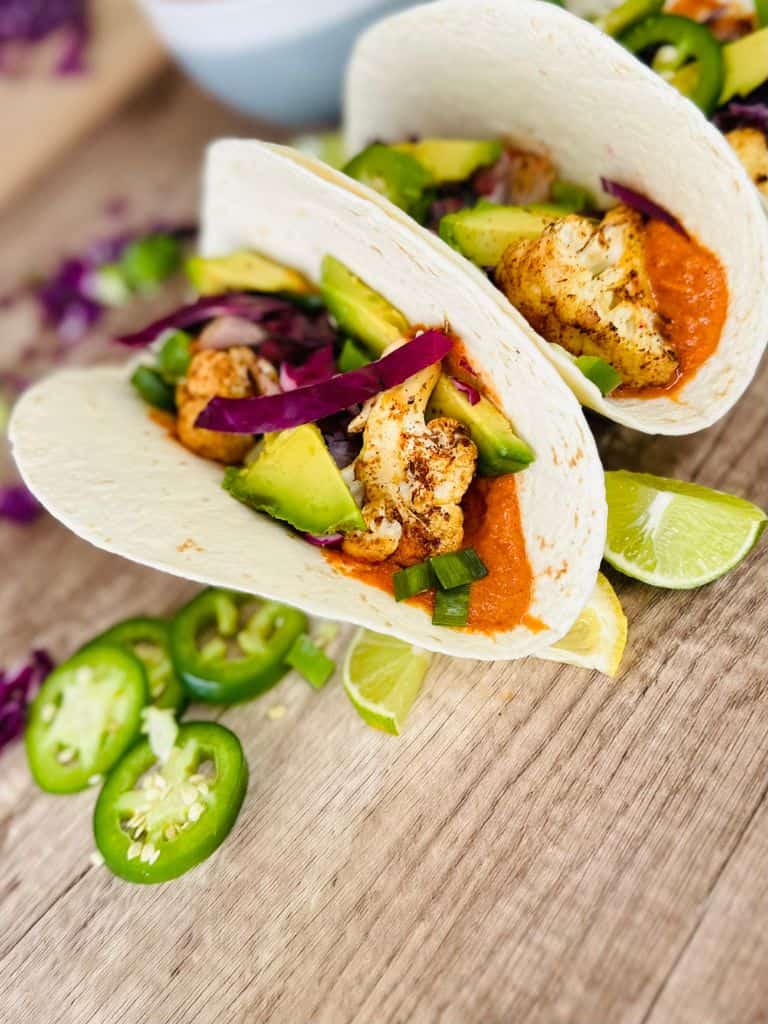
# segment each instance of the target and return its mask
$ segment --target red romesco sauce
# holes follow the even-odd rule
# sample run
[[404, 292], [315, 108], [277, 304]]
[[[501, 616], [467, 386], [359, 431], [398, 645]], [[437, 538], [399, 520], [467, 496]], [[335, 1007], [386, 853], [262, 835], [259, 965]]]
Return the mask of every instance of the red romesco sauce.
[[716, 256], [694, 240], [661, 221], [652, 219], [645, 228], [645, 250], [649, 276], [660, 315], [664, 321], [664, 335], [675, 351], [679, 362], [679, 372], [674, 381], [663, 387], [621, 388], [615, 392], [616, 397], [628, 396], [647, 397], [672, 396], [682, 388], [716, 349], [722, 333], [728, 309], [728, 290], [725, 272]]
[[[535, 632], [547, 629], [546, 625], [528, 614], [533, 594], [533, 573], [527, 557], [520, 515], [515, 476], [511, 474], [500, 477], [475, 479], [463, 502], [465, 517], [464, 547], [474, 547], [489, 571], [487, 577], [472, 584], [468, 631], [489, 634], [508, 631], [521, 624]], [[337, 551], [323, 551], [326, 559], [341, 572], [390, 593], [394, 593], [393, 576], [401, 567], [393, 561], [368, 565]], [[411, 599], [408, 603], [432, 613], [434, 596], [428, 593]]]

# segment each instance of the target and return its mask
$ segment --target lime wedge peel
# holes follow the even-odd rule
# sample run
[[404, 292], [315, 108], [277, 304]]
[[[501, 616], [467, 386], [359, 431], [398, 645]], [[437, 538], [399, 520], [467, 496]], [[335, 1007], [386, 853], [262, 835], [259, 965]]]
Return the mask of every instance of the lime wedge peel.
[[539, 658], [601, 672], [606, 675], [613, 677], [617, 674], [627, 642], [628, 630], [627, 620], [619, 599], [607, 578], [599, 572], [593, 592], [587, 605], [569, 632], [563, 639], [535, 656]]
[[605, 556], [607, 562], [624, 574], [653, 586], [671, 589], [693, 589], [713, 581], [738, 565], [752, 549], [766, 525], [767, 517], [764, 511], [746, 500], [698, 485], [656, 476], [623, 471], [605, 473], [608, 504], [608, 527]]
[[355, 635], [348, 649], [343, 666], [343, 680], [346, 693], [360, 716], [369, 726], [394, 735], [399, 735], [412, 705], [420, 690], [431, 661], [431, 654], [406, 642], [361, 628]]

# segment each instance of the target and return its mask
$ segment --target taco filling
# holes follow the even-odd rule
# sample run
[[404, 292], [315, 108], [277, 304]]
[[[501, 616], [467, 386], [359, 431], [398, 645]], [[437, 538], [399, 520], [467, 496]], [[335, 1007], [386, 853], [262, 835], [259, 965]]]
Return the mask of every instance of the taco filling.
[[542, 337], [566, 350], [580, 368], [606, 395], [644, 397], [667, 396], [686, 383], [717, 347], [729, 308], [726, 273], [715, 255], [690, 236], [668, 211], [624, 185], [604, 180], [603, 188], [621, 201], [607, 213], [598, 212], [595, 198], [583, 187], [558, 179], [556, 168], [544, 154], [525, 151], [503, 140], [422, 139], [389, 145], [372, 144], [344, 167], [345, 173], [378, 190], [494, 277], [495, 283]]
[[221, 258], [191, 260], [188, 272], [201, 297], [165, 319], [120, 340], [129, 345], [150, 345], [151, 356], [135, 368], [131, 381], [142, 398], [165, 416], [175, 439], [195, 455], [227, 465], [223, 485], [233, 498], [288, 525], [308, 543], [322, 548], [328, 561], [338, 570], [428, 611], [434, 623], [493, 634], [522, 624], [535, 631], [546, 627], [528, 615], [533, 593], [533, 577], [526, 551], [514, 476], [533, 461], [534, 453], [515, 431], [449, 325], [414, 325], [333, 255], [325, 256], [319, 289], [296, 272], [249, 251]]

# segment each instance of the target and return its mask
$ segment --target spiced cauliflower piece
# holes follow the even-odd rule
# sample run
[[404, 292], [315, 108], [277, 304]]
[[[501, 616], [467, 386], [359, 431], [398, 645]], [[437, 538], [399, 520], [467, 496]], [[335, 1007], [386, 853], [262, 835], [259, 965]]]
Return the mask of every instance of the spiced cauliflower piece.
[[514, 243], [507, 248], [496, 271], [497, 282], [509, 299], [543, 337], [566, 348], [572, 355], [598, 355], [613, 365], [626, 385], [638, 387], [669, 384], [678, 372], [678, 359], [672, 346], [666, 341], [646, 265], [641, 214], [621, 204], [608, 212], [599, 224], [579, 215], [571, 215], [551, 223], [537, 239]]
[[368, 530], [347, 534], [342, 547], [347, 554], [367, 562], [379, 562], [391, 557], [403, 565], [414, 564], [432, 556], [460, 548], [463, 540], [463, 514], [460, 503], [475, 474], [477, 450], [466, 428], [456, 420], [445, 418], [425, 422], [425, 409], [441, 371], [438, 363], [419, 372], [399, 386], [383, 392], [371, 403], [364, 429], [363, 449], [355, 464], [355, 477], [365, 490], [362, 511]]
[[764, 198], [768, 198], [768, 141], [762, 130], [746, 127], [733, 130], [727, 133], [726, 137], [749, 176]]
[[246, 347], [235, 347], [225, 350], [206, 349], [195, 352], [185, 377], [176, 387], [177, 416], [176, 427], [179, 440], [184, 446], [200, 456], [227, 464], [241, 463], [254, 442], [251, 437], [202, 429], [195, 426], [196, 419], [212, 397], [244, 398], [261, 392], [256, 385], [261, 377], [266, 382], [277, 378], [271, 365], [255, 356], [252, 350]]

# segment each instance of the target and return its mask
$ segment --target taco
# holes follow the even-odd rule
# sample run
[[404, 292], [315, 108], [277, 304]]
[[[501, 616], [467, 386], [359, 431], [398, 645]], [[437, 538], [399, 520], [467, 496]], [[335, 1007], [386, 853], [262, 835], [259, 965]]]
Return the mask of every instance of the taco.
[[291, 603], [318, 615], [357, 623], [451, 655], [488, 659], [520, 657], [543, 649], [566, 633], [591, 595], [603, 550], [606, 514], [603, 476], [593, 439], [575, 398], [498, 302], [490, 283], [466, 281], [450, 250], [442, 251], [410, 225], [394, 222], [385, 203], [355, 195], [342, 176], [278, 146], [226, 139], [211, 146], [207, 161], [201, 254], [189, 264], [198, 299], [122, 341], [143, 350], [128, 367], [63, 370], [30, 389], [16, 405], [10, 430], [15, 456], [28, 486], [60, 521], [96, 546], [175, 575]]
[[467, 267], [471, 280], [490, 272], [500, 301], [515, 308], [520, 322], [584, 404], [620, 423], [651, 433], [686, 434], [709, 426], [730, 409], [752, 379], [766, 342], [768, 228], [756, 193], [730, 146], [694, 105], [610, 37], [554, 5], [533, 0], [440, 0], [381, 21], [360, 38], [348, 71], [345, 113], [346, 174], [385, 195], [397, 207], [392, 216], [414, 218], [478, 267]]

